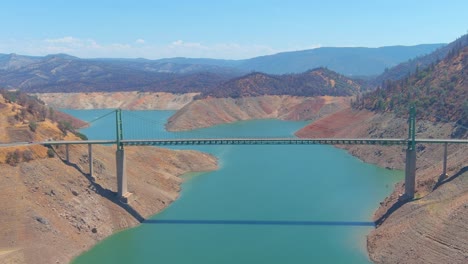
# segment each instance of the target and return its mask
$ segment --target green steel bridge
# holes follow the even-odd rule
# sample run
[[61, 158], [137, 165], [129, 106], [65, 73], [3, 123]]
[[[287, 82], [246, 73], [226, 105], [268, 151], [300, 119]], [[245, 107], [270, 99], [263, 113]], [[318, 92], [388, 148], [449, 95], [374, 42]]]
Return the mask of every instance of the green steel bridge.
[[123, 132], [122, 111], [119, 109], [115, 110], [92, 121], [90, 123], [109, 115], [115, 113], [116, 117], [116, 140], [110, 140], [53, 141], [53, 140], [37, 142], [20, 142], [0, 144], [0, 147], [6, 147], [28, 145], [35, 144], [47, 146], [52, 146], [65, 145], [66, 149], [66, 160], [69, 161], [69, 145], [84, 144], [88, 145], [89, 153], [89, 168], [91, 176], [93, 171], [92, 144], [108, 145], [112, 144], [117, 146], [116, 155], [118, 197], [126, 203], [128, 195], [125, 157], [124, 146], [167, 146], [190, 145], [370, 145], [393, 146], [395, 145], [406, 146], [405, 191], [403, 198], [409, 200], [414, 199], [416, 168], [416, 144], [424, 143], [429, 144], [444, 144], [444, 156], [443, 175], [446, 175], [447, 165], [447, 144], [468, 144], [468, 139], [418, 139], [415, 137], [416, 131], [415, 120], [415, 109], [411, 106], [409, 121], [408, 138], [401, 138], [397, 139], [393, 138], [257, 138], [253, 137], [237, 138], [220, 137], [218, 138], [159, 138], [137, 139], [123, 139]]

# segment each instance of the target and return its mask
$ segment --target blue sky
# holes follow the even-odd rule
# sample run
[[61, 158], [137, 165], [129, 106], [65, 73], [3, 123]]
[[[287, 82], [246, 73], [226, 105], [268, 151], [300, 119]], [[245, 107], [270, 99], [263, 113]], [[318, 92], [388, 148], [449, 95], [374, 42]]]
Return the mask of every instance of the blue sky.
[[329, 0], [280, 0], [261, 1], [257, 0], [216, 1], [200, 0], [193, 1], [175, 0], [165, 1], [89, 0], [7, 0], [2, 2], [0, 9], [0, 53], [15, 53], [27, 55], [43, 55], [55, 53], [66, 53], [81, 57], [120, 57], [131, 58], [142, 57], [152, 59], [168, 57], [203, 57], [233, 59], [240, 59], [286, 51], [307, 49], [328, 46], [340, 47], [349, 46], [376, 47], [394, 45], [413, 45], [425, 43], [447, 43], [466, 33], [468, 29], [468, 0], [435, 1], [431, 0], [351, 0], [347, 1]]

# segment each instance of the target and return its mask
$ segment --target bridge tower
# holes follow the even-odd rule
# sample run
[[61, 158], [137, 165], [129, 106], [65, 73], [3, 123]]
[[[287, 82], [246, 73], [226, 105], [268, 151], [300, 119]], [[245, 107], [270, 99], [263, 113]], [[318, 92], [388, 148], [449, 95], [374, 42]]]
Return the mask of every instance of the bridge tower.
[[117, 193], [118, 197], [121, 201], [126, 202], [128, 196], [127, 183], [126, 166], [126, 162], [124, 149], [123, 145], [121, 141], [123, 139], [122, 118], [122, 113], [121, 109], [116, 109], [116, 142], [117, 146], [116, 155], [116, 161], [117, 183]]
[[411, 200], [414, 198], [415, 188], [416, 164], [416, 156], [415, 137], [416, 129], [415, 125], [416, 121], [415, 112], [415, 107], [411, 105], [410, 109], [410, 113], [408, 122], [409, 126], [408, 133], [408, 142], [406, 152], [406, 156], [405, 179], [405, 187], [404, 200]]

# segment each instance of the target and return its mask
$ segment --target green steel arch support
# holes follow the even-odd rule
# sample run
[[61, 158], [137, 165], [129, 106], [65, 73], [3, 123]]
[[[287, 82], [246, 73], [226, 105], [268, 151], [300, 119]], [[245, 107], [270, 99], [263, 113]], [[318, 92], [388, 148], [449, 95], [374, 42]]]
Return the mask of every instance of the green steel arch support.
[[123, 149], [123, 145], [121, 142], [123, 138], [123, 128], [122, 115], [122, 111], [119, 107], [119, 109], [116, 109], [116, 139], [117, 149], [119, 150]]
[[414, 105], [410, 107], [410, 113], [408, 123], [409, 123], [408, 136], [408, 150], [414, 150], [415, 148], [415, 143], [416, 125], [416, 119], [415, 114], [416, 116], [416, 111]]

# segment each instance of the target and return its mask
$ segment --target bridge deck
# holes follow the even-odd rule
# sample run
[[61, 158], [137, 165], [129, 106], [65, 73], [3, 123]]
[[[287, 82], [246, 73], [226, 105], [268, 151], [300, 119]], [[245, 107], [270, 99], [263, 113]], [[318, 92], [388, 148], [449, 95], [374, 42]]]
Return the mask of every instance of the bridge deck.
[[329, 138], [304, 139], [294, 138], [221, 138], [219, 139], [215, 138], [209, 139], [175, 139], [153, 140], [124, 140], [121, 142], [125, 145], [132, 145], [136, 146], [147, 145], [370, 145], [403, 145], [407, 144], [406, 139], [361, 139]]
[[[121, 140], [121, 143], [126, 146], [145, 146], [152, 145], [156, 146], [173, 145], [404, 145], [408, 144], [408, 139], [372, 138], [198, 138], [186, 139], [152, 139], [130, 140]], [[99, 144], [103, 145], [110, 144], [116, 144], [117, 140], [82, 140], [78, 141], [53, 141], [31, 142], [20, 142], [0, 144], [0, 147], [11, 147], [37, 144], [38, 145], [59, 145], [82, 144]], [[468, 144], [468, 139], [416, 139], [415, 143], [441, 144], [445, 143], [452, 144]]]

